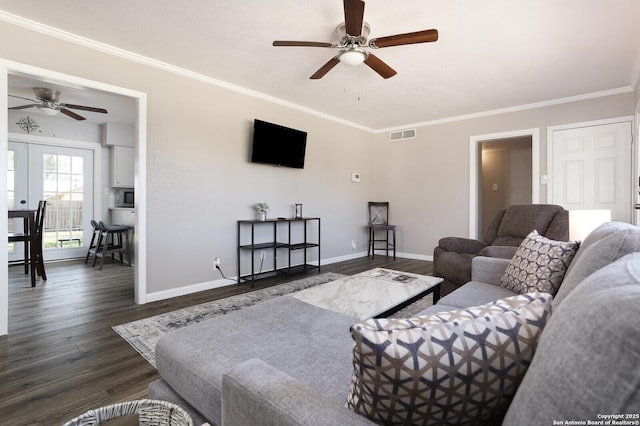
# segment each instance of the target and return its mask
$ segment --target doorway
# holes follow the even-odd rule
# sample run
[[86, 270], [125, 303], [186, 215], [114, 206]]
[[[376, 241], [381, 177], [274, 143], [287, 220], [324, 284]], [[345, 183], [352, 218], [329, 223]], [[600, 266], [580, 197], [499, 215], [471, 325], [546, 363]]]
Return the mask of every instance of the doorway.
[[[45, 261], [70, 259], [85, 256], [88, 246], [92, 232], [90, 221], [94, 216], [94, 150], [9, 141], [8, 160], [8, 172], [12, 177], [8, 182], [8, 203], [10, 208], [26, 208], [35, 209], [39, 200], [47, 200], [47, 206], [43, 236], [43, 254]], [[20, 244], [9, 245], [9, 261], [20, 260], [23, 252]], [[15, 219], [8, 224], [10, 232], [18, 224]]]
[[505, 209], [510, 205], [519, 204], [531, 204], [532, 199], [531, 162], [532, 153], [531, 136], [483, 141], [480, 144], [480, 167], [478, 209], [479, 236], [485, 230], [499, 211]]
[[[474, 136], [470, 136], [470, 183], [469, 238], [480, 238], [486, 228], [485, 222], [490, 221], [499, 209], [494, 199], [498, 199], [496, 192], [500, 194], [500, 204], [508, 203], [515, 204], [528, 199], [530, 203], [539, 203], [539, 186], [535, 183], [539, 182], [539, 129], [534, 128], [506, 132]], [[498, 164], [503, 171], [499, 173], [501, 181], [494, 181], [498, 178], [493, 174], [494, 167], [490, 173], [488, 163], [487, 170], [483, 172], [483, 143], [487, 150], [484, 158], [499, 161], [509, 161], [512, 165]], [[523, 174], [517, 167], [528, 169]], [[486, 211], [484, 204], [490, 204]], [[527, 166], [522, 166], [523, 162], [528, 162]], [[525, 175], [528, 171], [530, 179]], [[483, 174], [487, 177], [483, 181]], [[486, 193], [483, 197], [483, 189]]]
[[[129, 98], [135, 104], [135, 138], [136, 142], [135, 185], [136, 212], [135, 217], [135, 270], [134, 297], [137, 304], [147, 303], [146, 268], [146, 221], [142, 219], [146, 217], [146, 171], [147, 133], [146, 129], [147, 115], [147, 95], [141, 92], [128, 89], [28, 65], [0, 59], [0, 110], [8, 111], [8, 85], [10, 76], [18, 76], [47, 82], [90, 92]], [[0, 114], [0, 191], [7, 191], [7, 168], [9, 129], [8, 114]], [[8, 291], [7, 280], [3, 279], [0, 282], [0, 336], [8, 334]], [[8, 272], [8, 252], [3, 249], [0, 253], [0, 275], [7, 276]], [[8, 223], [7, 216], [1, 216], [0, 221], [0, 233], [8, 233]], [[8, 206], [4, 195], [0, 200], [0, 211]]]

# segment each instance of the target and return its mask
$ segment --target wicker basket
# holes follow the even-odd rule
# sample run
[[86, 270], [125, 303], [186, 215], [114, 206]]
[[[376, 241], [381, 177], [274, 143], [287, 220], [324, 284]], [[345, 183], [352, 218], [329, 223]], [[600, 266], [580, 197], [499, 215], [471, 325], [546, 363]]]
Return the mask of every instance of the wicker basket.
[[103, 421], [110, 420], [115, 418], [129, 415], [138, 414], [140, 426], [193, 426], [193, 421], [186, 411], [182, 408], [174, 404], [165, 401], [146, 399], [119, 403], [90, 410], [83, 414], [67, 422], [64, 426], [86, 426], [101, 425]]

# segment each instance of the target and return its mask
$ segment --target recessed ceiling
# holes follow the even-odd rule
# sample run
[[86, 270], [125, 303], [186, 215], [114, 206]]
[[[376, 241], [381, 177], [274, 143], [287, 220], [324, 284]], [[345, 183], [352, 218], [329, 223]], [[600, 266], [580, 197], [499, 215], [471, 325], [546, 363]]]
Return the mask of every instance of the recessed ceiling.
[[37, 22], [277, 98], [373, 129], [385, 129], [607, 91], [629, 90], [637, 85], [640, 72], [640, 2], [633, 0], [486, 0], [480, 1], [442, 0], [367, 0], [365, 8], [365, 19], [371, 27], [371, 38], [432, 28], [439, 30], [438, 42], [380, 49], [375, 54], [396, 70], [398, 75], [385, 80], [364, 65], [353, 67], [340, 64], [319, 81], [308, 77], [336, 53], [335, 49], [306, 47], [272, 47], [272, 40], [300, 40], [337, 42], [336, 26], [344, 20], [342, 0], [305, 1], [293, 0], [263, 1], [193, 0], [187, 2], [148, 0], [113, 0], [100, 2], [82, 0], [28, 1], [0, 0], [0, 9]]

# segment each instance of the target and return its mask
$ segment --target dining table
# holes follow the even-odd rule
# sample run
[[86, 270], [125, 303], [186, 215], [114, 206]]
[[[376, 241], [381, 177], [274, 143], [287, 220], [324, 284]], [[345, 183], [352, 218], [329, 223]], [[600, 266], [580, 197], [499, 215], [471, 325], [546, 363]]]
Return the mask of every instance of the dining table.
[[36, 216], [37, 210], [29, 209], [10, 209], [8, 212], [8, 218], [23, 218], [23, 238], [18, 240], [14, 239], [12, 240], [9, 234], [9, 242], [24, 242], [24, 256], [25, 274], [31, 273], [31, 283], [32, 287], [36, 287], [36, 275], [43, 275], [40, 271], [42, 267], [39, 263], [34, 261], [37, 257], [35, 250], [38, 242], [36, 228]]

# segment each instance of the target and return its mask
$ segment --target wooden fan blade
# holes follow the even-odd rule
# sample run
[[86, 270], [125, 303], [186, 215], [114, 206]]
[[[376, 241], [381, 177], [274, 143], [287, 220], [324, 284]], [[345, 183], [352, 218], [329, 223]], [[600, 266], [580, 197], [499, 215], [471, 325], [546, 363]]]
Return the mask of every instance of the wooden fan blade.
[[278, 40], [274, 41], [272, 45], [277, 47], [280, 46], [305, 47], [333, 47], [333, 44], [324, 42], [299, 41], [282, 41]]
[[402, 45], [421, 43], [430, 42], [434, 42], [438, 40], [438, 31], [435, 29], [425, 30], [416, 32], [401, 34], [378, 38], [371, 39], [369, 42], [369, 46], [373, 48], [379, 48]]
[[93, 112], [100, 113], [108, 113], [107, 109], [79, 105], [69, 104], [63, 103], [58, 105], [62, 108], [66, 108], [75, 109]]
[[40, 104], [27, 104], [29, 105], [24, 105], [12, 107], [7, 108], [10, 110], [20, 110], [29, 108], [36, 107], [40, 106]]
[[397, 74], [397, 72], [373, 54], [369, 53], [368, 58], [363, 62], [385, 79], [387, 79]]
[[38, 101], [31, 98], [28, 98], [20, 96], [8, 94], [9, 97], [11, 97], [25, 100], [36, 103]]
[[64, 108], [60, 108], [60, 112], [61, 112], [66, 115], [77, 120], [86, 120], [86, 118], [75, 113], [69, 110]]
[[337, 57], [333, 57], [324, 65], [309, 78], [312, 79], [319, 79], [321, 78], [340, 62], [338, 58]]
[[363, 21], [365, 2], [362, 0], [344, 0], [345, 29], [347, 34], [356, 37], [360, 36], [362, 31]]

